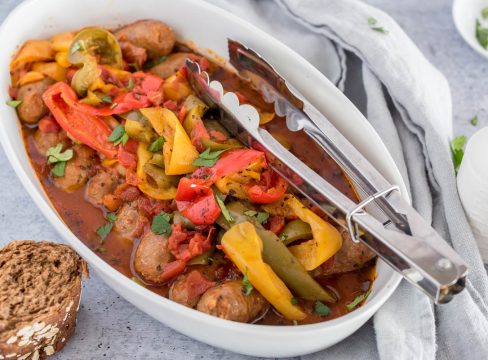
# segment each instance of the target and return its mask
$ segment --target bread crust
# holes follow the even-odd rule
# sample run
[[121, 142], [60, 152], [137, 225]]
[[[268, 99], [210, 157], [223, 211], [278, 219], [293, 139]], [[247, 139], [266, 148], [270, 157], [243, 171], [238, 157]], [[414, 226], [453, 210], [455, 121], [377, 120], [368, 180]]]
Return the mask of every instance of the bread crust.
[[[81, 298], [82, 276], [88, 276], [87, 263], [80, 258], [78, 254], [68, 246], [46, 242], [24, 241], [15, 241], [0, 250], [0, 276], [3, 276], [2, 271], [10, 271], [1, 267], [6, 263], [7, 257], [12, 260], [19, 255], [17, 249], [21, 248], [24, 255], [31, 253], [30, 261], [36, 263], [36, 254], [41, 249], [51, 251], [56, 248], [57, 252], [61, 251], [75, 261], [78, 267], [77, 272], [69, 279], [68, 283], [63, 285], [68, 287], [65, 291], [65, 295], [59, 303], [53, 304], [39, 314], [27, 319], [23, 318], [12, 318], [2, 319], [2, 304], [0, 304], [0, 321], [3, 320], [4, 328], [0, 333], [0, 360], [15, 359], [31, 359], [35, 360], [44, 359], [62, 349], [75, 330], [76, 320]], [[26, 266], [23, 271], [30, 272]], [[15, 296], [20, 294], [11, 294]]]

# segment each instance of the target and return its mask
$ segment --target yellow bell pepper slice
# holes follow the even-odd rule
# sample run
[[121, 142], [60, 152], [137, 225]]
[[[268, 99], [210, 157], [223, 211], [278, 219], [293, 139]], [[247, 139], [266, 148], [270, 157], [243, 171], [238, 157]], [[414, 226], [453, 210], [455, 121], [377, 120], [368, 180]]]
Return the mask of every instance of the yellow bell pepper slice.
[[53, 53], [50, 41], [44, 40], [28, 40], [22, 47], [14, 59], [10, 64], [10, 70], [15, 70], [22, 67], [28, 63], [39, 61], [45, 61], [53, 59]]
[[57, 81], [64, 81], [66, 78], [67, 69], [61, 66], [56, 62], [37, 62], [32, 65], [32, 70], [39, 72]]
[[148, 108], [140, 109], [141, 113], [148, 119], [154, 129], [159, 135], [164, 137], [166, 141], [163, 146], [163, 151], [165, 167], [165, 171], [167, 175], [182, 175], [195, 171], [196, 167], [192, 165], [193, 161], [198, 158], [199, 154], [177, 117], [171, 110], [159, 107]]
[[190, 95], [192, 92], [191, 88], [188, 82], [182, 77], [178, 74], [173, 75], [166, 79], [162, 87], [165, 99], [169, 99], [178, 102], [183, 99]]
[[177, 190], [175, 186], [164, 187], [160, 187], [148, 181], [146, 171], [145, 173], [144, 167], [151, 159], [153, 155], [147, 148], [147, 144], [142, 142], [138, 144], [137, 155], [137, 162], [136, 175], [143, 181], [137, 186], [141, 191], [146, 194], [153, 198], [160, 200], [170, 200], [175, 198]]
[[288, 247], [290, 251], [307, 271], [312, 271], [337, 253], [342, 246], [342, 237], [340, 233], [336, 228], [307, 208], [295, 197], [289, 194], [284, 196], [283, 200], [275, 203], [263, 206], [265, 210], [274, 215], [290, 216], [296, 216], [301, 220], [309, 224], [312, 230], [313, 239], [304, 242], [300, 244]]
[[64, 68], [68, 68], [71, 67], [71, 64], [68, 58], [68, 53], [66, 52], [57, 52], [55, 56], [55, 60], [58, 64], [60, 66]]
[[233, 196], [240, 199], [249, 199], [248, 190], [251, 185], [260, 180], [264, 164], [261, 158], [253, 162], [246, 168], [233, 174], [217, 179], [215, 185], [219, 191], [225, 194], [232, 193]]
[[41, 73], [37, 71], [29, 71], [20, 78], [17, 84], [20, 86], [39, 81], [44, 79], [44, 75]]
[[63, 32], [65, 33], [60, 33], [53, 36], [50, 38], [52, 49], [57, 52], [63, 52], [67, 53], [68, 52], [70, 48], [75, 35], [74, 33], [70, 32]]
[[273, 271], [269, 265], [264, 262], [262, 258], [263, 244], [261, 239], [257, 233], [255, 227], [249, 222], [242, 222], [231, 227], [224, 235], [221, 241], [222, 248], [225, 253], [239, 269], [243, 274], [247, 274], [249, 280], [254, 287], [282, 314], [288, 319], [293, 320], [300, 320], [305, 319], [306, 315], [299, 306], [292, 304], [293, 295], [282, 281]]

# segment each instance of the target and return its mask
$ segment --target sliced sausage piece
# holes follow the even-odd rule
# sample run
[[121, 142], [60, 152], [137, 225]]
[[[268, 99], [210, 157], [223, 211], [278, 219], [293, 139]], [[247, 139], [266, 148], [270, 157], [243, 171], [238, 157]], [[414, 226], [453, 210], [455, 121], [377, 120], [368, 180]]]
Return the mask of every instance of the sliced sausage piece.
[[64, 150], [69, 143], [68, 138], [65, 132], [61, 131], [56, 133], [44, 133], [37, 128], [33, 136], [34, 144], [36, 149], [41, 155], [46, 156], [48, 149], [55, 146], [60, 143], [63, 145]]
[[134, 267], [136, 271], [145, 281], [153, 283], [158, 283], [164, 265], [170, 262], [174, 259], [171, 253], [168, 249], [168, 239], [164, 236], [155, 234], [151, 231], [148, 231], [142, 238], [137, 248], [134, 259]]
[[242, 281], [229, 281], [217, 286], [211, 288], [204, 293], [197, 305], [197, 310], [220, 318], [234, 321], [247, 323], [255, 320], [267, 311], [269, 304], [263, 296], [254, 289], [248, 297], [242, 291]]
[[351, 271], [360, 269], [376, 256], [367, 246], [361, 243], [354, 243], [350, 237], [349, 233], [345, 230], [341, 229], [341, 233], [343, 238], [343, 244], [340, 250], [335, 254], [330, 263], [327, 262], [312, 272], [314, 276], [325, 276], [348, 272]]
[[215, 286], [215, 283], [206, 278], [202, 273], [196, 270], [194, 270], [189, 273], [182, 275], [176, 279], [171, 286], [169, 292], [169, 299], [176, 302], [191, 308], [196, 306], [202, 294], [206, 292], [210, 288]]
[[164, 79], [165, 79], [175, 74], [180, 68], [184, 66], [187, 58], [193, 59], [198, 56], [190, 53], [186, 53], [180, 52], [169, 55], [167, 59], [161, 63], [152, 67], [149, 72], [157, 75]]
[[66, 163], [64, 176], [54, 178], [56, 185], [65, 191], [71, 192], [80, 188], [86, 183], [90, 175], [92, 175], [95, 164], [95, 158], [94, 160], [95, 153], [92, 149], [84, 145], [76, 144], [72, 146], [73, 152], [73, 158]]
[[145, 226], [148, 222], [147, 218], [141, 215], [138, 210], [136, 201], [130, 203], [126, 203], [121, 207], [117, 213], [117, 217], [114, 223], [114, 229], [124, 238], [132, 240], [142, 235]]
[[89, 202], [95, 206], [101, 206], [103, 203], [103, 199], [105, 195], [112, 194], [120, 183], [121, 182], [121, 178], [118, 173], [114, 170], [110, 169], [102, 169], [94, 176], [89, 180], [85, 192], [85, 199]]
[[173, 48], [175, 41], [175, 35], [172, 29], [165, 23], [157, 20], [140, 20], [125, 26], [116, 31], [115, 34], [119, 41], [127, 41], [138, 47], [144, 48], [147, 50], [149, 57], [159, 57], [169, 54]]
[[42, 80], [24, 85], [19, 88], [17, 96], [17, 100], [23, 101], [16, 108], [20, 120], [29, 124], [35, 124], [48, 113], [48, 109], [42, 99], [42, 94], [46, 91], [48, 87], [54, 83], [54, 80], [47, 77]]

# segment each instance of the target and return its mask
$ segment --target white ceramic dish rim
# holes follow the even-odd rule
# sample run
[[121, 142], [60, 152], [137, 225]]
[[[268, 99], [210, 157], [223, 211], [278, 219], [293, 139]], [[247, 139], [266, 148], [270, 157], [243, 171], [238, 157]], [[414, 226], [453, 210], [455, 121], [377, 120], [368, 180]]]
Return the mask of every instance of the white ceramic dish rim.
[[[184, 317], [211, 324], [216, 327], [237, 330], [241, 333], [248, 333], [254, 335], [274, 335], [278, 333], [298, 333], [302, 334], [326, 328], [333, 328], [339, 324], [356, 322], [358, 318], [369, 317], [371, 308], [377, 309], [389, 298], [400, 282], [401, 275], [394, 273], [381, 289], [375, 288], [368, 301], [361, 307], [353, 312], [332, 320], [315, 324], [296, 326], [269, 326], [237, 323], [216, 318], [185, 307], [158, 295], [138, 285], [120, 273], [99, 257], [73, 234], [60, 218], [52, 207], [44, 198], [23, 167], [21, 160], [15, 153], [12, 142], [5, 131], [0, 131], [0, 138], [2, 146], [13, 168], [24, 187], [44, 215], [61, 235], [66, 240], [93, 266], [121, 287], [133, 292], [142, 294], [152, 303], [162, 303], [171, 311], [180, 314]], [[297, 60], [305, 64], [310, 71], [311, 76], [317, 77], [324, 81], [328, 81], [323, 75], [298, 54], [274, 38], [241, 19], [213, 5], [201, 2], [198, 5], [210, 8], [221, 16], [226, 17], [244, 27], [250, 28], [256, 33], [287, 52]], [[363, 126], [369, 130], [373, 136], [372, 140], [376, 141], [383, 150], [386, 163], [393, 167], [406, 198], [408, 198], [405, 186], [393, 161], [385, 146], [369, 123], [365, 120]], [[0, 28], [0, 38], [6, 35], [4, 30], [16, 17], [23, 9], [41, 0], [27, 0], [15, 8], [4, 21]], [[1, 108], [0, 112], [4, 121], [17, 119], [14, 111]], [[0, 84], [7, 85], [9, 80], [5, 78], [5, 70], [0, 76]], [[0, 98], [3, 103], [8, 99], [6, 93], [1, 92]], [[353, 106], [341, 93], [345, 105]], [[197, 4], [194, 0], [187, 0], [196, 6]], [[339, 93], [341, 92], [334, 87], [335, 91]], [[0, 125], [0, 130], [4, 126]]]

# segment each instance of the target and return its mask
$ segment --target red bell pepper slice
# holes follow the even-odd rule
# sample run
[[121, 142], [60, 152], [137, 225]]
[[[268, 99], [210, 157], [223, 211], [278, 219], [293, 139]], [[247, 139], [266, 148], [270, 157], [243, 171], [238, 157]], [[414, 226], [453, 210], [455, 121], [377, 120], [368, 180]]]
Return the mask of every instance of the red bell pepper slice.
[[260, 183], [255, 185], [251, 186], [248, 191], [249, 198], [251, 202], [263, 204], [274, 202], [283, 196], [286, 191], [288, 184], [284, 179], [271, 169], [266, 169], [262, 174]]
[[112, 131], [108, 125], [99, 117], [80, 112], [74, 104], [78, 104], [76, 95], [69, 85], [63, 82], [58, 82], [50, 87], [44, 92], [43, 97], [44, 102], [49, 109], [59, 125], [70, 134], [72, 138], [88, 146], [110, 158], [115, 158], [117, 155], [117, 148], [107, 140]]
[[213, 191], [210, 187], [212, 183], [211, 181], [202, 179], [195, 179], [181, 178], [177, 190], [175, 198], [178, 210], [187, 218], [196, 225], [206, 225], [213, 224], [221, 213], [221, 211], [215, 199]]

